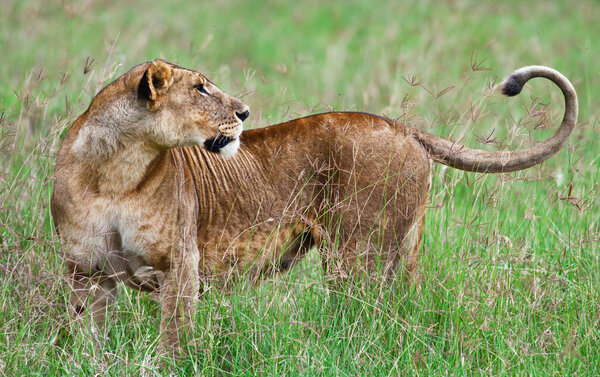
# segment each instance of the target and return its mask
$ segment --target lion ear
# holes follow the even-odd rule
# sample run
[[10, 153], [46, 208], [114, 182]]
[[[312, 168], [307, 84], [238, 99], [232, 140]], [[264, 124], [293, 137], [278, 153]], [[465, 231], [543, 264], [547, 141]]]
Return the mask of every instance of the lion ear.
[[153, 61], [152, 61], [147, 69], [144, 73], [138, 87], [138, 97], [150, 101], [148, 104], [148, 108], [152, 110], [156, 108], [156, 102], [167, 92], [173, 81], [173, 70], [171, 66], [163, 60], [158, 59]]

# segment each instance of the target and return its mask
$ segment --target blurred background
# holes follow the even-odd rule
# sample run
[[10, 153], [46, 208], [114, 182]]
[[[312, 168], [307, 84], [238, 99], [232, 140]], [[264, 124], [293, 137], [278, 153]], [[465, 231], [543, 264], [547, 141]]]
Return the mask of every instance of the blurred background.
[[[526, 4], [519, 1], [402, 1], [392, 2], [350, 1], [325, 3], [317, 1], [233, 1], [203, 2], [187, 1], [149, 2], [87, 0], [75, 1], [23, 1], [3, 0], [1, 6], [1, 47], [6, 59], [0, 68], [0, 100], [4, 112], [12, 116], [18, 114], [24, 97], [30, 96], [34, 106], [44, 106], [47, 111], [63, 117], [66, 100], [71, 111], [81, 112], [98, 89], [134, 65], [157, 57], [203, 72], [226, 91], [243, 97], [254, 109], [250, 124], [261, 125], [325, 108], [366, 110], [393, 115], [402, 113], [402, 101], [406, 92], [414, 96], [405, 78], [414, 77], [435, 93], [454, 84], [450, 96], [462, 104], [477, 93], [472, 90], [459, 92], [466, 76], [479, 88], [487, 78], [500, 78], [522, 65], [537, 64], [551, 65], [573, 79], [583, 101], [590, 101], [589, 89], [597, 84], [598, 74], [593, 62], [598, 61], [599, 7], [595, 1], [533, 1]], [[472, 75], [474, 65], [482, 70]], [[582, 102], [583, 117], [588, 107]], [[417, 106], [424, 102], [417, 96]]]

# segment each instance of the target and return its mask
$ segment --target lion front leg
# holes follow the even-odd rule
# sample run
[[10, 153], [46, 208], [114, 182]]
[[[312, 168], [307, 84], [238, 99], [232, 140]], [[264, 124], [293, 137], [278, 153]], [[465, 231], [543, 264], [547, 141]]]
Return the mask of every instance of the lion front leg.
[[193, 327], [198, 300], [199, 284], [199, 276], [198, 272], [199, 254], [195, 241], [190, 243], [180, 251], [179, 255], [173, 256], [170, 268], [165, 273], [164, 279], [159, 292], [159, 297], [161, 304], [161, 321], [160, 325], [162, 348], [168, 352], [178, 356], [181, 346], [185, 345]]
[[105, 276], [99, 273], [94, 273], [76, 268], [69, 268], [68, 280], [71, 290], [69, 304], [69, 313], [72, 319], [79, 324], [83, 323], [84, 315], [89, 313], [93, 321], [92, 327], [89, 329], [93, 336], [98, 338], [105, 325], [108, 310], [111, 304], [116, 300], [117, 288], [117, 282], [113, 278]]
[[65, 250], [67, 271], [67, 280], [70, 290], [70, 295], [68, 313], [76, 323], [83, 324], [86, 313], [94, 320], [90, 331], [96, 338], [104, 328], [109, 307], [115, 302], [117, 293], [118, 266], [121, 262], [117, 250], [119, 246], [118, 235], [112, 231], [95, 235], [91, 237], [84, 232], [74, 233], [62, 239]]

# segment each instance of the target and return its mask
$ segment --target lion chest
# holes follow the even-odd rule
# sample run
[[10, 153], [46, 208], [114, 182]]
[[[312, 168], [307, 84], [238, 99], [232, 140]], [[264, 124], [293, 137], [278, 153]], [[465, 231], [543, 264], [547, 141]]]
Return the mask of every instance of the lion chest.
[[116, 251], [105, 246], [106, 242], [101, 240], [112, 234], [115, 239], [112, 243], [123, 255], [138, 256], [148, 261], [159, 260], [167, 253], [173, 240], [172, 235], [176, 226], [176, 214], [159, 205], [152, 205], [154, 201], [126, 200], [117, 200], [110, 198], [96, 197], [85, 201], [76, 212], [77, 216], [73, 218], [84, 237], [78, 237], [85, 240], [84, 244], [90, 251], [94, 251], [95, 260], [102, 259], [103, 255]]
[[163, 249], [168, 249], [172, 240], [170, 236], [173, 233], [176, 222], [172, 212], [156, 210], [151, 207], [139, 202], [120, 202], [115, 209], [118, 212], [115, 217], [117, 220], [115, 226], [120, 236], [123, 250], [149, 259], [163, 253]]

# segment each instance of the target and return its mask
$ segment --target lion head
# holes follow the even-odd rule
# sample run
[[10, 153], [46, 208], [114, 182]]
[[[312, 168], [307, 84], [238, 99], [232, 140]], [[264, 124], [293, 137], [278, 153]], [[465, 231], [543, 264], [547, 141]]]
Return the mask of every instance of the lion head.
[[199, 145], [213, 152], [219, 152], [226, 156], [234, 155], [239, 146], [239, 137], [243, 128], [243, 122], [249, 115], [249, 108], [239, 100], [225, 93], [200, 73], [158, 59], [137, 66], [110, 84], [95, 97], [86, 113], [85, 124], [81, 129], [73, 146], [73, 152], [83, 158], [92, 157], [85, 155], [107, 156], [119, 148], [139, 140], [145, 140], [153, 143], [155, 147], [167, 149], [183, 146]]

